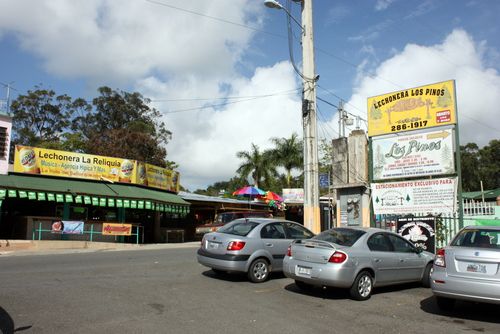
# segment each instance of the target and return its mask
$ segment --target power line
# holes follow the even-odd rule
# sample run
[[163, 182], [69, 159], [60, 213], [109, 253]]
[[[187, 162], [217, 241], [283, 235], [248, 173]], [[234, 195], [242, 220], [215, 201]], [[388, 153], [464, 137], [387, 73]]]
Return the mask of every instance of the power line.
[[284, 91], [261, 95], [245, 96], [232, 96], [224, 97], [202, 98], [186, 98], [164, 99], [148, 99], [152, 102], [179, 102], [200, 101], [204, 101], [223, 100], [240, 99], [251, 98], [255, 98], [275, 96], [282, 95], [289, 95], [288, 93], [300, 91], [302, 88], [293, 89]]
[[[161, 113], [164, 114], [171, 114], [175, 113], [191, 111], [208, 109], [211, 108], [215, 108], [233, 104], [251, 101], [259, 99], [272, 97], [279, 96], [276, 94], [272, 94], [270, 95], [266, 95], [260, 96], [234, 101], [230, 101], [225, 103], [215, 104], [210, 104], [202, 106], [190, 108], [180, 109], [163, 112]], [[292, 95], [290, 94], [281, 94], [284, 95]]]
[[146, 1], [158, 5], [166, 7], [191, 14], [211, 19], [217, 21], [247, 29], [255, 31], [260, 32], [277, 37], [286, 38], [285, 36], [267, 31], [239, 23], [220, 18], [204, 14], [190, 10], [178, 7], [161, 2], [153, 0], [144, 0]]

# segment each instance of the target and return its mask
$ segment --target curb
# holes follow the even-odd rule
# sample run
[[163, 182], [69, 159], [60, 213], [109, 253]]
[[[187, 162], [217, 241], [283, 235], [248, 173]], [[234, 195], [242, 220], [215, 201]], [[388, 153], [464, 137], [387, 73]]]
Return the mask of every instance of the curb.
[[79, 244], [56, 244], [53, 242], [44, 243], [43, 241], [36, 241], [28, 248], [13, 249], [3, 248], [5, 249], [0, 248], [0, 257], [9, 256], [42, 255], [57, 254], [85, 253], [109, 251], [134, 251], [147, 250], [170, 249], [195, 248], [199, 247], [200, 242], [171, 243], [155, 244], [117, 244], [113, 243], [87, 242], [82, 242]]

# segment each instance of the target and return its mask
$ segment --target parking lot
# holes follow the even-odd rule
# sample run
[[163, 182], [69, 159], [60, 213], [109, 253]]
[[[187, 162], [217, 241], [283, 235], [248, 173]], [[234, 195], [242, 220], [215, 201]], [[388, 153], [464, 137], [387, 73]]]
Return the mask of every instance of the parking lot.
[[0, 257], [0, 328], [4, 334], [15, 333], [241, 333], [452, 333], [469, 332], [500, 333], [499, 305], [458, 303], [455, 312], [445, 314], [437, 309], [430, 290], [421, 287], [417, 284], [377, 289], [370, 300], [362, 302], [352, 301], [346, 291], [333, 289], [318, 289], [306, 293], [296, 288], [293, 281], [279, 274], [272, 275], [270, 280], [261, 284], [249, 283], [246, 276], [230, 275], [217, 277], [208, 269], [198, 264], [195, 256], [196, 248], [184, 248], [111, 252], [107, 251], [87, 253]]

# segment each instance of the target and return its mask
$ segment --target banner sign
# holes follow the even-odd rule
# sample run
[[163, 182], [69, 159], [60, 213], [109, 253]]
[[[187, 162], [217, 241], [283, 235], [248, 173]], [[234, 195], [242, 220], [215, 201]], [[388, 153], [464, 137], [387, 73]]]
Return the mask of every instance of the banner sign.
[[51, 226], [51, 231], [52, 233], [73, 234], [83, 234], [84, 228], [84, 222], [82, 221], [54, 221]]
[[82, 221], [62, 221], [63, 225], [63, 234], [83, 234], [84, 228], [84, 222]]
[[454, 80], [452, 80], [404, 90], [368, 98], [368, 136], [373, 136], [390, 133], [395, 133], [399, 132], [452, 124], [456, 124], [456, 108]]
[[283, 196], [282, 196], [285, 203], [291, 202], [302, 203], [304, 200], [304, 192], [303, 188], [284, 188], [283, 191]]
[[397, 233], [402, 236], [406, 239], [414, 244], [415, 246], [427, 251], [434, 253], [435, 249], [435, 217], [407, 217], [403, 218], [398, 218], [397, 223]]
[[113, 182], [141, 184], [156, 188], [178, 192], [180, 187], [178, 172], [133, 160], [100, 156], [87, 154], [16, 145], [15, 149], [14, 166], [14, 172], [52, 176], [77, 178], [108, 181]]
[[376, 137], [372, 139], [373, 157], [373, 180], [381, 180], [397, 178], [417, 177], [444, 174], [450, 174], [455, 173], [453, 145], [453, 133], [452, 129], [437, 130], [422, 133], [403, 135], [392, 135], [388, 137]]
[[432, 214], [447, 213], [452, 214], [456, 212], [456, 202], [457, 182], [457, 178], [442, 178], [435, 179], [381, 183], [372, 183], [371, 185], [374, 214]]
[[102, 234], [105, 235], [111, 235], [130, 236], [132, 233], [132, 225], [130, 224], [107, 223], [106, 223], [102, 223]]
[[37, 174], [52, 176], [80, 178], [98, 180], [107, 180], [115, 182], [135, 183], [135, 175], [134, 170], [136, 165], [136, 161], [118, 158], [114, 158], [78, 153], [23, 146], [16, 145], [15, 149], [14, 172], [22, 173]]
[[174, 192], [178, 192], [180, 187], [179, 178], [179, 173], [169, 169], [163, 168], [146, 163], [138, 162], [137, 177], [137, 183], [142, 185], [146, 185], [150, 187], [169, 190]]

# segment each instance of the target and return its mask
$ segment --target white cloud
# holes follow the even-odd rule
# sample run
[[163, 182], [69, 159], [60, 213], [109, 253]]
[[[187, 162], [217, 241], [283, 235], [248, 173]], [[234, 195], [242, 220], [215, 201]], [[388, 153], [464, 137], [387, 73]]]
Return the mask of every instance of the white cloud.
[[[492, 139], [498, 138], [500, 133], [500, 126], [498, 121], [500, 117], [500, 75], [495, 69], [487, 68], [488, 61], [485, 57], [489, 52], [485, 42], [475, 42], [469, 34], [462, 30], [455, 30], [445, 38], [442, 44], [427, 46], [409, 44], [400, 52], [380, 64], [372, 76], [361, 73], [358, 77], [357, 85], [353, 89], [354, 93], [345, 108], [350, 112], [366, 119], [367, 97], [452, 79], [456, 80], [456, 89], [460, 139], [461, 144], [474, 142], [481, 146], [486, 145]], [[331, 121], [332, 126], [338, 123], [335, 116]]]
[[[182, 180], [182, 184], [192, 190], [203, 188], [217, 181], [224, 181], [234, 176], [240, 162], [236, 157], [236, 152], [251, 150], [251, 143], [258, 145], [261, 151], [272, 146], [269, 140], [272, 137], [290, 137], [293, 132], [301, 133], [301, 119], [300, 86], [290, 64], [282, 61], [272, 67], [257, 68], [252, 78], [235, 78], [230, 84], [231, 90], [227, 96], [249, 97], [243, 102], [232, 103], [232, 98], [226, 101], [227, 105], [214, 108], [209, 106], [224, 103], [220, 100], [183, 102], [178, 104], [173, 110], [172, 103], [157, 102], [157, 108], [164, 112], [197, 108], [205, 103], [206, 109], [167, 113], [164, 118], [168, 128], [173, 131], [173, 138], [168, 146], [169, 158], [179, 163]], [[173, 97], [177, 98], [198, 96], [203, 97], [214, 97], [223, 95], [217, 91], [217, 82], [200, 84], [199, 80], [177, 81], [170, 83], [163, 83], [151, 78], [140, 83], [140, 90], [159, 99]], [[200, 96], [201, 92], [208, 95]]]
[[130, 1], [98, 0], [74, 1], [58, 0], [44, 1], [36, 0], [20, 1], [2, 1], [0, 8], [0, 34], [14, 33], [24, 49], [40, 56], [45, 71], [67, 78], [88, 78], [100, 84], [104, 82], [123, 83], [160, 72], [165, 76], [195, 73], [200, 76], [213, 77], [226, 77], [232, 75], [234, 65], [247, 47], [254, 31], [234, 25], [224, 24], [208, 17], [221, 17], [236, 24], [256, 26], [259, 22], [255, 17], [262, 9], [248, 0], [218, 1], [205, 1], [187, 0], [173, 3], [192, 12], [201, 13], [202, 16], [161, 5], [157, 3], [141, 0]]
[[376, 4], [375, 5], [375, 10], [379, 11], [387, 9], [395, 0], [377, 0]]

